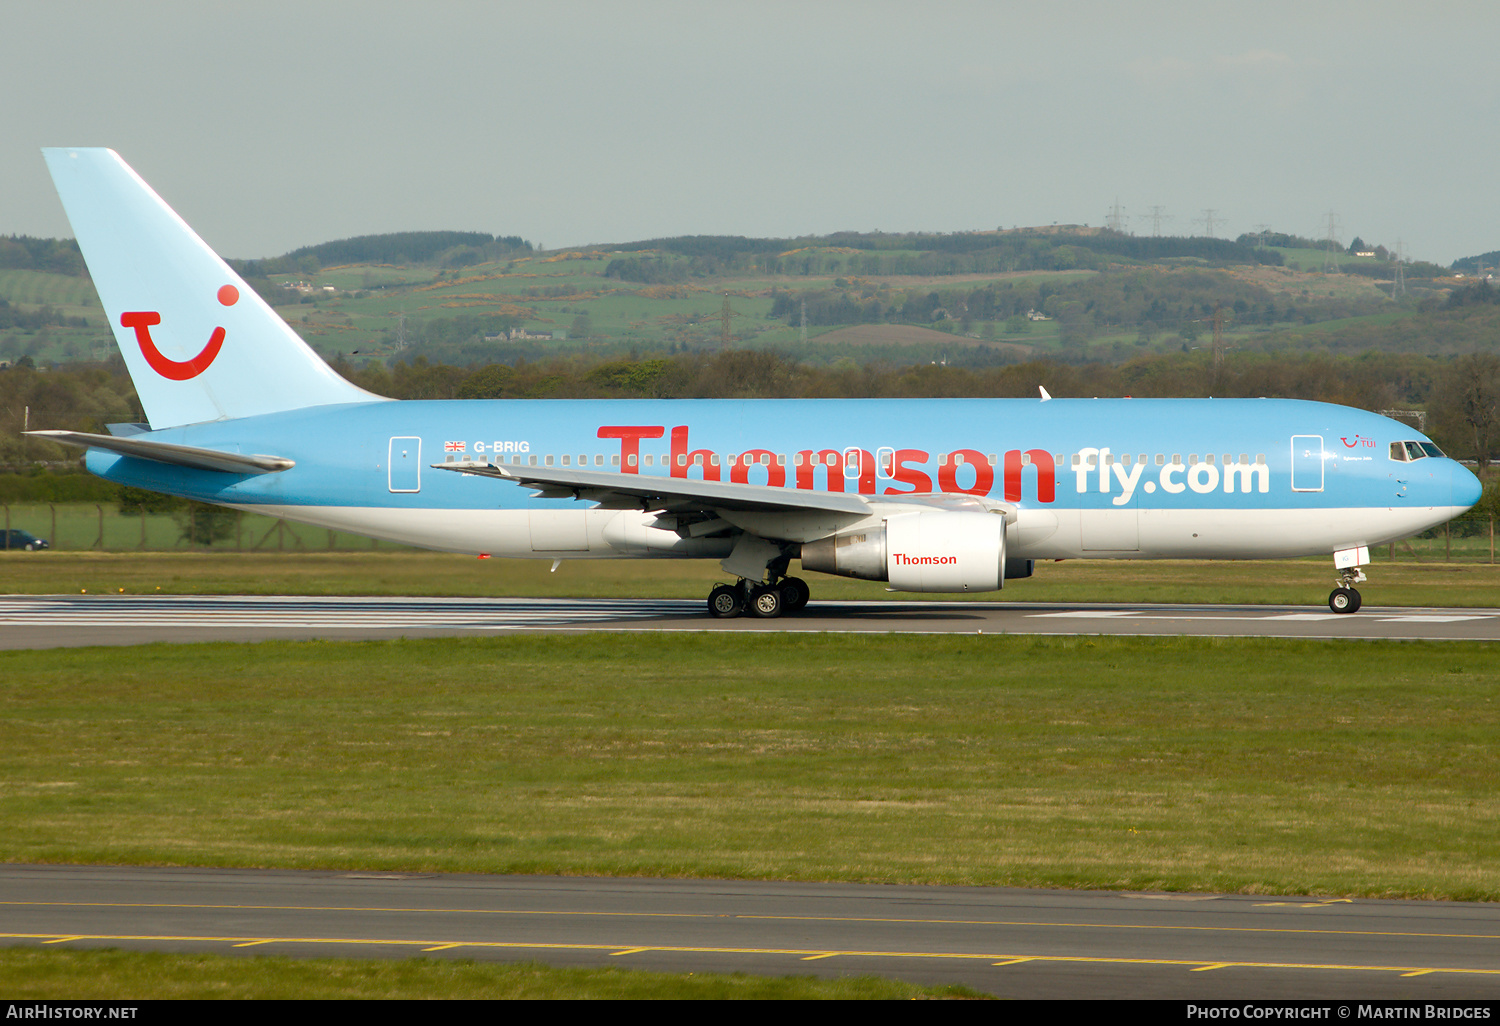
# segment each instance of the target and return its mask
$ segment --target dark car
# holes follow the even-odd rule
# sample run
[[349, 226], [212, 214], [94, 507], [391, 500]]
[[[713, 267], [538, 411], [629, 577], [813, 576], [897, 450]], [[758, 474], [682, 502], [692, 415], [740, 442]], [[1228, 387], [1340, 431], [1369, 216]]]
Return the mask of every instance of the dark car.
[[18, 550], [33, 551], [51, 548], [47, 541], [23, 530], [6, 530], [0, 529], [0, 550]]

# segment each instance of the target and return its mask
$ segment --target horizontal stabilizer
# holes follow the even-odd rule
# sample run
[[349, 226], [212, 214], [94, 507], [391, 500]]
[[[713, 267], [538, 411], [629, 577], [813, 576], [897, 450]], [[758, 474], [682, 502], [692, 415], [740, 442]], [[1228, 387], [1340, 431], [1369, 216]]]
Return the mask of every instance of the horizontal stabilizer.
[[62, 430], [39, 430], [26, 433], [69, 445], [110, 451], [121, 455], [151, 460], [162, 463], [196, 469], [239, 474], [258, 474], [285, 471], [296, 465], [292, 459], [266, 455], [247, 455], [131, 437], [120, 437]]

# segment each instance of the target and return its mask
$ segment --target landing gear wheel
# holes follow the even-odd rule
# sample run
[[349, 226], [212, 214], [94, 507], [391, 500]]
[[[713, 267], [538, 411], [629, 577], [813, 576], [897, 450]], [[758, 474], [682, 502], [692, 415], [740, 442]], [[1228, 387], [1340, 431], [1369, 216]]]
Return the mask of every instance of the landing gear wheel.
[[781, 593], [783, 613], [791, 613], [799, 611], [805, 607], [810, 597], [810, 588], [801, 578], [787, 577], [780, 581], [777, 586]]
[[1356, 589], [1345, 587], [1340, 587], [1333, 590], [1329, 597], [1328, 604], [1333, 612], [1341, 614], [1357, 612], [1361, 605], [1361, 595]]
[[740, 616], [745, 607], [743, 592], [738, 586], [720, 585], [712, 590], [708, 599], [708, 609], [711, 616], [718, 618], [734, 618]]
[[783, 597], [779, 586], [757, 585], [751, 589], [748, 608], [753, 615], [762, 618], [772, 618], [779, 617], [783, 610]]

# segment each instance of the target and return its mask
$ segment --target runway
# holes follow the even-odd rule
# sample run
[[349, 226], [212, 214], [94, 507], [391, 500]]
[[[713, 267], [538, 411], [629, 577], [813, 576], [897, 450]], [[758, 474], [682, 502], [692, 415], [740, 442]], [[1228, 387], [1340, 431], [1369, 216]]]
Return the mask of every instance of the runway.
[[0, 866], [0, 944], [123, 948], [247, 955], [461, 958], [696, 972], [839, 975], [880, 974], [926, 983], [958, 983], [1005, 997], [1500, 999], [1500, 907], [1454, 902], [1353, 901], [1210, 894], [1146, 894], [808, 883], [54, 866]]
[[1356, 614], [1334, 615], [1325, 607], [1156, 604], [1061, 604], [932, 601], [814, 602], [798, 615], [766, 620], [747, 616], [723, 621], [707, 617], [703, 602], [692, 600], [248, 596], [0, 595], [0, 649], [37, 648], [158, 642], [251, 641], [275, 639], [363, 639], [609, 630], [1102, 635], [1176, 635], [1337, 639], [1500, 640], [1500, 609], [1366, 607]]

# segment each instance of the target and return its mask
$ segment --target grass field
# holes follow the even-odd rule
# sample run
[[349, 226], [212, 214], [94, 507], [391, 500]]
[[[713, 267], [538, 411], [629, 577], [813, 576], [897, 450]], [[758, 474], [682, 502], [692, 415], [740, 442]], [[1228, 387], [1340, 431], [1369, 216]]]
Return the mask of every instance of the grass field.
[[210, 955], [0, 948], [0, 990], [11, 1000], [65, 999], [70, 1000], [311, 1000], [324, 999], [405, 1000], [439, 998], [453, 1000], [622, 999], [696, 999], [887, 1000], [989, 998], [962, 986], [928, 987], [870, 976], [825, 981], [809, 976], [771, 978], [741, 974], [669, 974], [623, 969], [560, 969], [536, 963], [498, 964], [461, 960], [299, 959], [279, 957], [232, 958]]
[[688, 634], [316, 643], [217, 644], [0, 653], [0, 861], [715, 877], [1495, 899], [1500, 895], [1493, 859], [1500, 765], [1500, 665], [1485, 644], [1388, 644], [1255, 640]]

